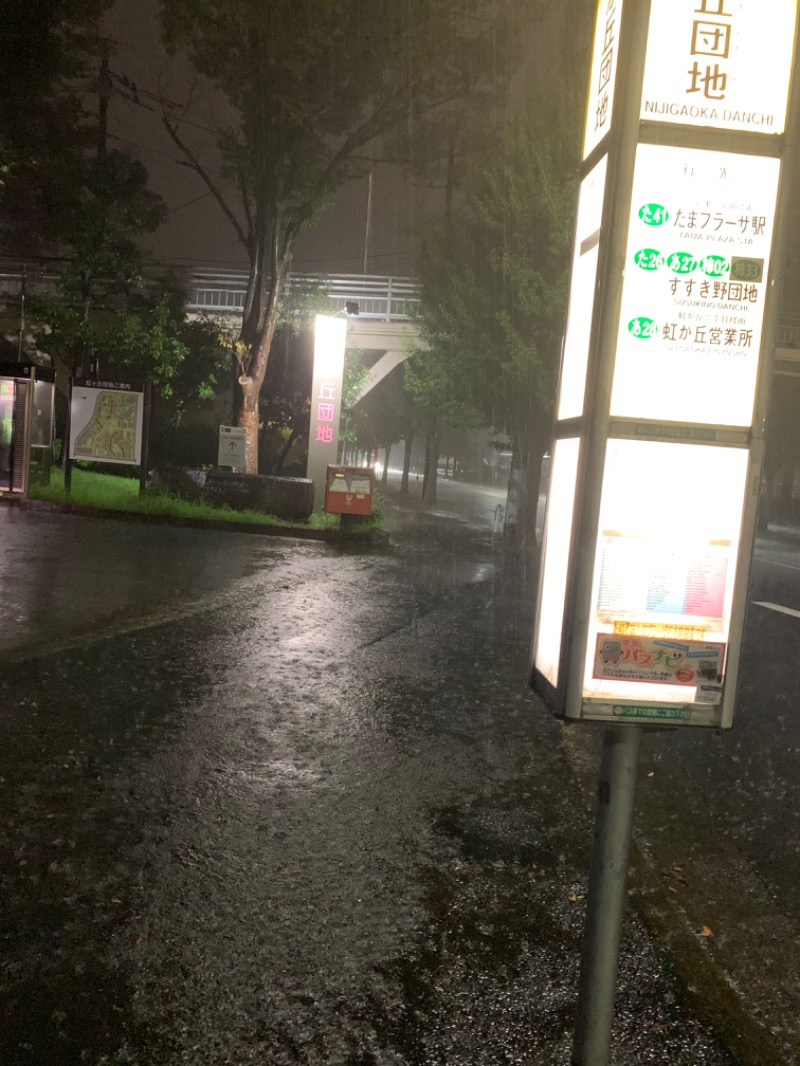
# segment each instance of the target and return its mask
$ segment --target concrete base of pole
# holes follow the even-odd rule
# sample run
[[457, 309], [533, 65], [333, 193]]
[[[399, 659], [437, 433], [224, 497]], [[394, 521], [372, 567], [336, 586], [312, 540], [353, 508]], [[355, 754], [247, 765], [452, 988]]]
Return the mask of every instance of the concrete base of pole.
[[607, 730], [604, 735], [598, 791], [598, 806], [591, 864], [581, 967], [577, 1017], [572, 1060], [573, 1066], [608, 1066], [622, 923], [626, 894], [628, 864], [640, 743], [640, 727], [623, 726]]

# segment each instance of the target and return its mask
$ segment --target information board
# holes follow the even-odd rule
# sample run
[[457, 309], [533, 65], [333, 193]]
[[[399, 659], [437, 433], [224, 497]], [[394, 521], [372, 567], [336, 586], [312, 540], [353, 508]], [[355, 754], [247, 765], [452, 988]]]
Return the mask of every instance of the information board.
[[244, 427], [220, 425], [219, 430], [218, 466], [241, 468], [246, 467], [246, 431]]
[[745, 426], [752, 423], [780, 170], [780, 160], [721, 152], [643, 144], [637, 149], [611, 409], [612, 416]]
[[72, 381], [70, 419], [69, 459], [86, 460], [126, 465], [139, 465], [141, 461], [144, 397], [143, 387], [127, 383], [82, 379]]

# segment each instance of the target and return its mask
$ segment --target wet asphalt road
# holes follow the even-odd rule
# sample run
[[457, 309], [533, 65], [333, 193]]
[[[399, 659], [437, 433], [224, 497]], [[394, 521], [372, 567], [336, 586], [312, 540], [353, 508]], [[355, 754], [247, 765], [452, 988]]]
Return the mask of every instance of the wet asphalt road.
[[[0, 743], [0, 1061], [4, 1066], [290, 1064], [358, 1066], [484, 1066], [569, 1063], [592, 816], [579, 771], [593, 751], [549, 718], [525, 687], [531, 576], [503, 551], [488, 525], [442, 515], [397, 517], [390, 550], [345, 550], [328, 545], [0, 510], [0, 579], [3, 589]], [[700, 1019], [704, 1013], [632, 909], [626, 921], [612, 1061], [620, 1066], [733, 1066], [734, 1060]], [[659, 783], [658, 752], [644, 755], [643, 782]]]

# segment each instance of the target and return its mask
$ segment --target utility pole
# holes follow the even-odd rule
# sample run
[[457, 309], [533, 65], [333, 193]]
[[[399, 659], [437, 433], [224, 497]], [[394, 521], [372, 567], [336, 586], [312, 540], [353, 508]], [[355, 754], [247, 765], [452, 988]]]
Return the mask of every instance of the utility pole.
[[20, 316], [17, 358], [19, 363], [23, 361], [24, 336], [26, 325], [25, 312], [26, 290], [26, 269], [23, 264], [21, 279], [20, 302]]
[[373, 171], [370, 170], [368, 176], [368, 194], [367, 201], [366, 222], [364, 244], [363, 273], [365, 276], [368, 272], [368, 264], [369, 246], [371, 234], [373, 202]]

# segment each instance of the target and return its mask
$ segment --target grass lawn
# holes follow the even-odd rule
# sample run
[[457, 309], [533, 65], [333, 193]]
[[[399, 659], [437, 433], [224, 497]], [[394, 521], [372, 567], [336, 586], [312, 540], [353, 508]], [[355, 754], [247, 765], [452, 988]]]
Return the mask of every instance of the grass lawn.
[[[216, 507], [204, 502], [189, 501], [150, 485], [145, 496], [140, 496], [138, 479], [87, 471], [78, 467], [73, 467], [71, 495], [65, 491], [62, 471], [55, 469], [51, 472], [50, 485], [31, 485], [28, 495], [34, 499], [102, 508], [107, 510], [220, 521], [243, 522], [260, 525], [307, 529], [340, 529], [340, 516], [315, 511], [307, 522], [286, 520], [256, 511], [240, 511], [225, 507]], [[357, 528], [361, 531], [380, 528], [382, 524], [376, 515]]]

